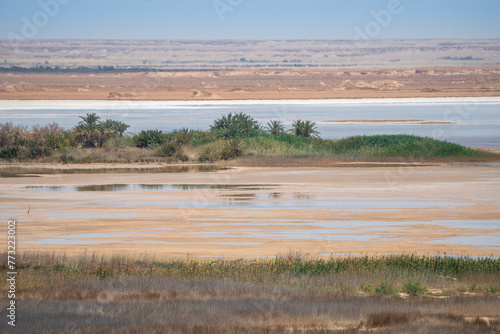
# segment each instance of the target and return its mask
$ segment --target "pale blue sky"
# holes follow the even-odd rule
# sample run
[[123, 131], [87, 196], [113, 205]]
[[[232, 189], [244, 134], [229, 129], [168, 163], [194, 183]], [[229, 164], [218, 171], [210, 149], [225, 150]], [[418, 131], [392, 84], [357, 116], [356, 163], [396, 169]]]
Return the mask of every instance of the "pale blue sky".
[[[10, 36], [44, 39], [58, 38], [121, 39], [353, 39], [359, 31], [372, 38], [500, 38], [500, 0], [175, 0], [0, 0], [0, 39], [6, 39]], [[394, 10], [390, 17], [382, 15], [378, 23], [372, 13], [387, 13], [392, 5]], [[52, 4], [44, 10], [41, 4]], [[58, 8], [53, 7], [53, 3], [58, 3]], [[215, 4], [220, 5], [218, 13]]]

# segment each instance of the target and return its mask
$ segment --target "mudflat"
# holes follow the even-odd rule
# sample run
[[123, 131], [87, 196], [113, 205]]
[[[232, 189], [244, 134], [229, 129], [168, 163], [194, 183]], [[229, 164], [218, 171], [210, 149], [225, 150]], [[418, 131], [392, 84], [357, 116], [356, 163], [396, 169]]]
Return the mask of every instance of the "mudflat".
[[[265, 257], [297, 251], [316, 256], [404, 253], [485, 256], [500, 256], [500, 201], [500, 170], [498, 164], [448, 164], [416, 166], [410, 164], [401, 166], [310, 168], [235, 167], [219, 171], [176, 173], [146, 173], [41, 174], [34, 176], [0, 178], [0, 193], [3, 219], [17, 218], [18, 251], [35, 251], [48, 250], [68, 254], [80, 254], [86, 251], [106, 254], [153, 255], [159, 257]], [[106, 168], [111, 166], [95, 165], [94, 168]]]

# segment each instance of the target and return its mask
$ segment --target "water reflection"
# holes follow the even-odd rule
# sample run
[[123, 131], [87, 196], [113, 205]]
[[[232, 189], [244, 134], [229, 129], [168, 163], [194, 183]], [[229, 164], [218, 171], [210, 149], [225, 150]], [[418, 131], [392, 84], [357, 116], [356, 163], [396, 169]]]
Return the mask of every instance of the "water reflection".
[[[264, 191], [269, 190], [280, 185], [258, 184], [248, 185], [244, 184], [167, 184], [107, 184], [103, 185], [68, 186], [27, 186], [25, 189], [45, 191], [65, 191], [69, 192], [88, 191], [94, 191], [98, 192], [103, 191], [112, 191], [142, 190], [149, 191], [172, 190], [192, 191], [190, 190], [226, 190], [249, 191]], [[256, 193], [246, 193], [242, 194], [223, 195], [229, 197], [255, 197]]]
[[14, 172], [4, 171], [0, 171], [0, 178], [10, 178], [27, 177], [38, 177], [38, 175], [26, 174], [21, 174]]
[[33, 176], [33, 174], [97, 174], [120, 173], [177, 173], [200, 172], [211, 172], [230, 169], [231, 168], [211, 165], [186, 165], [182, 166], [170, 166], [148, 167], [126, 168], [65, 168], [24, 167], [5, 167], [0, 169], [0, 177], [12, 177]]

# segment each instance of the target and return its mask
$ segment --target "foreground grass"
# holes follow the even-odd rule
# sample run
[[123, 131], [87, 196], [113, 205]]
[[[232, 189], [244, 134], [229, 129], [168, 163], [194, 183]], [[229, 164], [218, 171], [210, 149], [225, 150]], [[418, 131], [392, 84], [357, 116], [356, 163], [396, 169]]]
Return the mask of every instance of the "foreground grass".
[[[332, 333], [356, 333], [364, 329], [377, 328], [386, 333], [412, 332], [418, 330], [422, 333], [499, 333], [500, 326], [500, 260], [488, 258], [479, 259], [404, 255], [326, 259], [310, 259], [291, 254], [287, 256], [264, 260], [219, 260], [213, 261], [187, 260], [156, 260], [152, 258], [101, 257], [94, 255], [71, 257], [40, 253], [34, 254], [26, 253], [18, 259], [17, 299], [23, 332], [58, 332], [189, 333], [279, 333], [283, 332]], [[2, 289], [6, 288], [6, 265], [2, 259], [0, 276]], [[398, 293], [405, 293], [409, 298], [400, 298]]]
[[[401, 291], [405, 282], [419, 282], [430, 287], [445, 289], [447, 294], [460, 294], [467, 291], [486, 294], [500, 294], [500, 259], [490, 258], [474, 258], [438, 256], [394, 255], [377, 257], [353, 257], [322, 259], [311, 259], [293, 254], [268, 260], [221, 260], [212, 261], [190, 260], [156, 260], [152, 258], [136, 259], [121, 257], [110, 258], [93, 255], [83, 255], [79, 257], [69, 257], [43, 253], [27, 253], [18, 259], [18, 269], [23, 278], [18, 288], [27, 293], [69, 280], [88, 279], [103, 279], [126, 276], [156, 276], [188, 279], [217, 279], [256, 284], [274, 285], [327, 290], [351, 293], [376, 294], [375, 288], [382, 282], [391, 284], [397, 292]], [[6, 275], [6, 264], [1, 262], [2, 275]], [[369, 290], [368, 284], [374, 288]]]

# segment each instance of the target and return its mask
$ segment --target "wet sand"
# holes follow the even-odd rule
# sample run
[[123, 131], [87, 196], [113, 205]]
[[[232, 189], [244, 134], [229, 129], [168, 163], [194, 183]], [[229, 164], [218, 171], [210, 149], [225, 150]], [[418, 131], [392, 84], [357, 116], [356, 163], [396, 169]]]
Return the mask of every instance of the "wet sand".
[[[34, 251], [45, 250], [71, 254], [94, 252], [106, 254], [153, 255], [159, 257], [266, 257], [296, 251], [315, 256], [403, 253], [468, 255], [475, 256], [500, 256], [500, 167], [495, 164], [471, 165], [443, 165], [435, 166], [304, 168], [239, 167], [211, 172], [163, 173], [59, 174], [17, 178], [0, 178], [1, 220], [17, 219], [18, 251]], [[83, 187], [90, 185], [122, 185], [117, 187]]]

